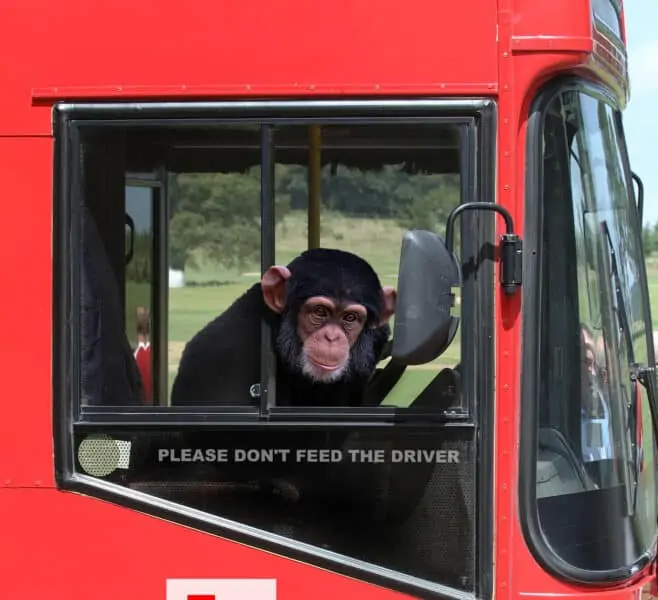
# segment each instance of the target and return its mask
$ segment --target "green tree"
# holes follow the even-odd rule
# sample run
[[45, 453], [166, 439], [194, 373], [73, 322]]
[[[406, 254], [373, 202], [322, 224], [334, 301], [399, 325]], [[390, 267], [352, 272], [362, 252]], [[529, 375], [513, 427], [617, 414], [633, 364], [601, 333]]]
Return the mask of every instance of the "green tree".
[[[228, 268], [243, 268], [258, 261], [260, 244], [260, 169], [256, 166], [245, 173], [191, 174], [178, 175], [171, 187], [170, 262], [173, 268], [182, 269], [192, 264], [199, 249], [205, 257]], [[455, 174], [409, 173], [406, 165], [387, 165], [382, 168], [365, 170], [339, 165], [332, 169], [329, 165], [322, 169], [321, 202], [323, 208], [346, 216], [394, 219], [401, 227], [426, 229], [443, 234], [448, 213], [460, 203], [460, 176]], [[305, 166], [277, 164], [275, 174], [275, 220], [280, 221], [291, 208], [301, 210], [306, 208], [308, 200], [308, 175]]]
[[645, 255], [650, 256], [658, 251], [658, 222], [652, 226], [650, 225], [644, 225], [642, 233], [642, 239]]
[[[140, 232], [135, 235], [133, 239], [133, 253], [131, 261], [127, 265], [125, 274], [126, 280], [141, 283], [150, 283], [152, 276], [152, 267], [151, 260], [152, 252], [151, 248], [152, 240], [152, 236], [150, 232]], [[130, 243], [127, 240], [126, 245]]]
[[[187, 265], [193, 265], [196, 251], [201, 250], [205, 257], [228, 268], [242, 268], [259, 260], [260, 252], [260, 168], [251, 168], [245, 173], [185, 174], [177, 175], [173, 192], [172, 213], [170, 224], [170, 264], [175, 268], [183, 269]], [[277, 191], [275, 207], [276, 219], [281, 219], [290, 208], [290, 193]]]

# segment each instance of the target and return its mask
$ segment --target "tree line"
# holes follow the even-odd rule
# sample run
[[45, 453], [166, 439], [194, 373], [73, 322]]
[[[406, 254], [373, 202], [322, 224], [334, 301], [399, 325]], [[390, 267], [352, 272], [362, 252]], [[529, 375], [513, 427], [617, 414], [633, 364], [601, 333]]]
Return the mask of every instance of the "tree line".
[[644, 225], [642, 235], [642, 241], [645, 254], [648, 256], [658, 253], [658, 222], [652, 225]]
[[[170, 265], [177, 270], [192, 265], [199, 250], [210, 260], [227, 268], [244, 268], [259, 262], [261, 228], [260, 167], [254, 167], [245, 173], [183, 174], [177, 176], [170, 203]], [[400, 166], [390, 165], [378, 171], [368, 171], [340, 166], [332, 172], [328, 166], [321, 171], [321, 208], [351, 217], [392, 219], [403, 228], [422, 228], [441, 232], [449, 213], [460, 201], [459, 174], [409, 174]], [[308, 199], [307, 169], [301, 166], [277, 164], [275, 170], [275, 222], [279, 223], [291, 210], [306, 210]]]
[[[170, 194], [169, 261], [171, 268], [183, 270], [194, 265], [195, 257], [201, 254], [216, 264], [229, 268], [244, 268], [259, 264], [261, 227], [260, 198], [260, 167], [255, 167], [243, 173], [181, 174], [176, 176]], [[460, 179], [458, 174], [409, 174], [402, 165], [388, 165], [377, 171], [368, 171], [340, 166], [336, 169], [323, 168], [321, 178], [321, 208], [350, 217], [389, 219], [404, 229], [418, 228], [431, 230], [443, 234], [448, 213], [460, 202]], [[308, 199], [308, 171], [304, 166], [277, 164], [275, 168], [275, 222], [279, 223], [292, 210], [306, 210]], [[127, 267], [127, 279], [148, 282], [151, 271], [150, 234], [139, 233], [134, 238], [134, 258]], [[642, 239], [647, 257], [658, 252], [658, 224], [644, 227]]]

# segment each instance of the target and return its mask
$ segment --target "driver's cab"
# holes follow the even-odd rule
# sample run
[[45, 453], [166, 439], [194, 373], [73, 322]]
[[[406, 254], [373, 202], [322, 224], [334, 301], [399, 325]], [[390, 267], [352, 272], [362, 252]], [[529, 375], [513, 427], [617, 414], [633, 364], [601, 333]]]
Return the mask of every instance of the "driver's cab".
[[[535, 104], [528, 133], [528, 146], [537, 162], [529, 164], [526, 233], [526, 273], [532, 274], [524, 280], [524, 331], [521, 438], [521, 524], [535, 558], [548, 570], [579, 582], [624, 580], [650, 560], [657, 534], [656, 491], [655, 381], [653, 335], [644, 257], [641, 243], [642, 185], [630, 170], [620, 115], [614, 100], [600, 89], [587, 87], [582, 82], [567, 80], [551, 85]], [[640, 183], [636, 200], [633, 181]]]

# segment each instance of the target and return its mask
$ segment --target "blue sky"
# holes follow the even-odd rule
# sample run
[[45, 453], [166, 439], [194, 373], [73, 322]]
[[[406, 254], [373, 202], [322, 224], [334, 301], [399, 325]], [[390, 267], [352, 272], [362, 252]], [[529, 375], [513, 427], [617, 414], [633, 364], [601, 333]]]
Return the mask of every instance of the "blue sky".
[[645, 187], [644, 222], [653, 224], [658, 220], [658, 171], [657, 150], [654, 144], [658, 142], [658, 115], [656, 111], [658, 96], [658, 30], [656, 26], [658, 22], [658, 2], [654, 0], [626, 0], [624, 4], [626, 23], [629, 69], [631, 84], [631, 98], [624, 115], [624, 126], [632, 168], [642, 179]]

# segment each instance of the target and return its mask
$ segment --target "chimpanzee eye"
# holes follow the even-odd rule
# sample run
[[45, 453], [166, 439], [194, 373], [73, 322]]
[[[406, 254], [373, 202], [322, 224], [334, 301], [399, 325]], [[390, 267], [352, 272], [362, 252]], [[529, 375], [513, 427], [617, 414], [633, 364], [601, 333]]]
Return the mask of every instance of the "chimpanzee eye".
[[328, 311], [326, 307], [322, 306], [316, 306], [314, 310], [314, 315], [323, 318], [327, 317], [328, 313]]
[[348, 313], [344, 315], [344, 321], [348, 323], [352, 323], [356, 321], [357, 321], [358, 317], [355, 313]]

